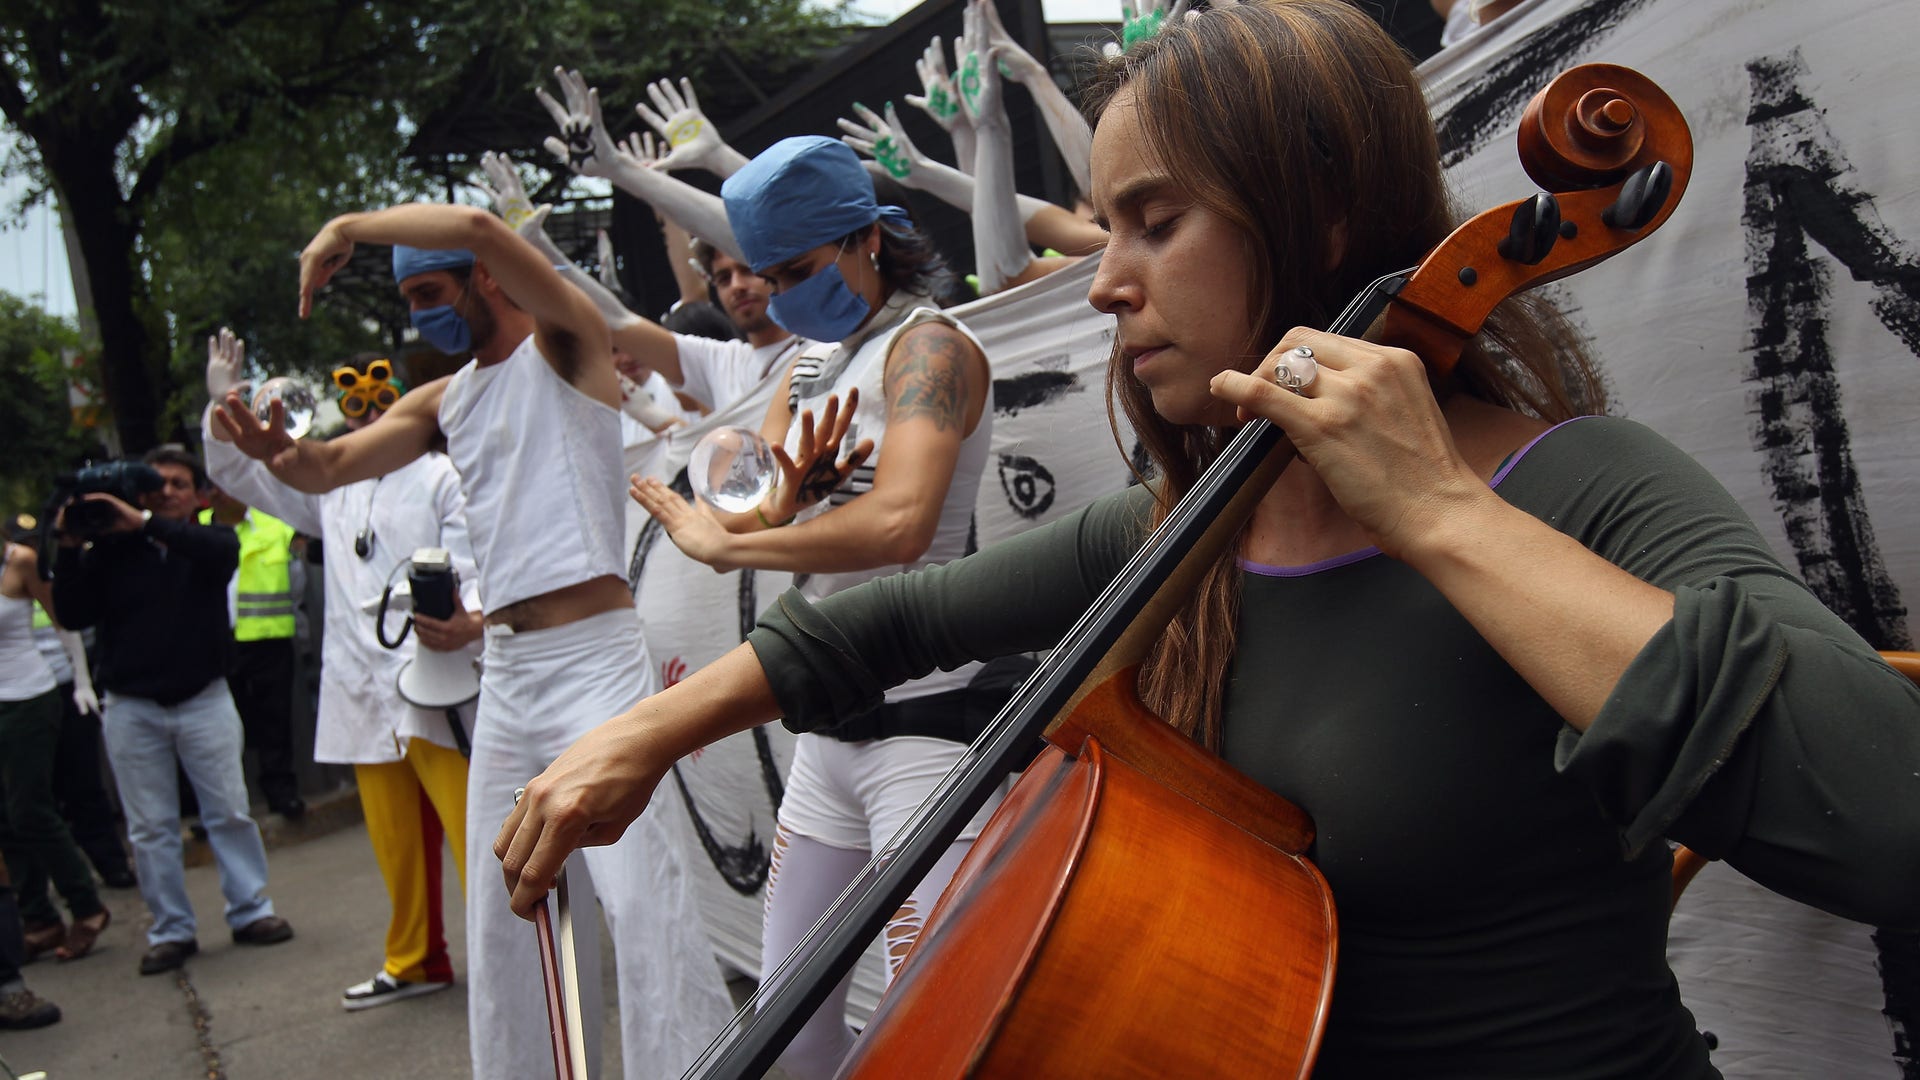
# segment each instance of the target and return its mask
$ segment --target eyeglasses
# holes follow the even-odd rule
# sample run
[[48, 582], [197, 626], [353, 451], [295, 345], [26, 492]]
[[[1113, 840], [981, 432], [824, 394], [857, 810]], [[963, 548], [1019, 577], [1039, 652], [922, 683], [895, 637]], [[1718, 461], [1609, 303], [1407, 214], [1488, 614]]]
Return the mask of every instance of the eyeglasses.
[[362, 417], [371, 409], [387, 410], [397, 403], [402, 391], [394, 377], [393, 367], [390, 360], [383, 358], [369, 362], [364, 373], [349, 366], [337, 367], [331, 375], [340, 392], [339, 404], [343, 415], [352, 418]]

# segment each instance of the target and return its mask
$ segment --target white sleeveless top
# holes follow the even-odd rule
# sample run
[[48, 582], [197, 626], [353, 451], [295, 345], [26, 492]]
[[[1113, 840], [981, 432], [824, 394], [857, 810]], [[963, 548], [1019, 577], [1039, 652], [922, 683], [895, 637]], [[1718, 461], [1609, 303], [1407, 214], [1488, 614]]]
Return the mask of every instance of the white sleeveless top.
[[[961, 331], [978, 347], [979, 341], [964, 325], [933, 306], [928, 297], [896, 292], [862, 331], [839, 343], [814, 343], [794, 361], [788, 402], [793, 414], [784, 445], [789, 454], [796, 454], [800, 435], [799, 410], [811, 407], [817, 417], [829, 393], [845, 398], [848, 389], [858, 387], [861, 399], [841, 448], [843, 453], [865, 437], [874, 440], [874, 451], [830, 497], [799, 512], [796, 520], [806, 520], [845, 504], [872, 489], [875, 470], [884, 452], [887, 405], [884, 383], [886, 360], [901, 333], [925, 322], [939, 322]], [[909, 564], [890, 564], [859, 571], [796, 575], [796, 587], [811, 599], [819, 599], [868, 580], [947, 562], [965, 555], [972, 535], [974, 503], [991, 442], [993, 411], [990, 383], [987, 400], [973, 432], [964, 437], [931, 544], [919, 560]], [[949, 672], [940, 670], [887, 692], [887, 701], [902, 701], [966, 686], [982, 665], [974, 662]]]
[[450, 378], [438, 416], [466, 498], [465, 513], [485, 600], [490, 611], [607, 574], [624, 578], [623, 540], [625, 487], [619, 410], [581, 392], [562, 378], [539, 352], [531, 334], [504, 361], [483, 367], [472, 361]]
[[[31, 598], [13, 598], [0, 595], [0, 702], [18, 702], [32, 699], [56, 688], [57, 684], [52, 671], [38, 649], [32, 626], [33, 602]], [[0, 567], [13, 555], [10, 545], [5, 545]]]

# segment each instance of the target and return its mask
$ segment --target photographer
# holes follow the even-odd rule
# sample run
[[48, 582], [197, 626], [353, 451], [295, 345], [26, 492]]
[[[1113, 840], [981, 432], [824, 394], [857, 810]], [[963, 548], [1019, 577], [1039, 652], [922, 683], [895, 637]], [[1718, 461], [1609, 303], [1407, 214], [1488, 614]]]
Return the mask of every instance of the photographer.
[[107, 749], [127, 816], [143, 899], [154, 917], [140, 971], [150, 975], [177, 968], [197, 950], [194, 915], [184, 886], [175, 755], [197, 796], [226, 897], [226, 916], [235, 943], [263, 945], [286, 941], [293, 932], [266, 896], [267, 864], [260, 833], [249, 814], [241, 766], [241, 724], [224, 677], [231, 636], [225, 588], [237, 565], [239, 544], [233, 530], [193, 523], [206, 482], [198, 461], [181, 447], [161, 447], [146, 455], [147, 471], [124, 465], [103, 469], [80, 484], [84, 492], [63, 506], [56, 521], [60, 547], [55, 563], [54, 616], [68, 628], [98, 627]]

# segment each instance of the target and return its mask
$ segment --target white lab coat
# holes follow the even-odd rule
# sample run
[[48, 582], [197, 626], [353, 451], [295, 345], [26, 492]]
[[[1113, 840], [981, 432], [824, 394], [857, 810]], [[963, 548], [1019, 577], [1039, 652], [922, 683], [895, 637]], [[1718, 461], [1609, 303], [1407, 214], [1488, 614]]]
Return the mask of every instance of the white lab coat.
[[[432, 452], [381, 478], [354, 483], [317, 496], [283, 485], [264, 465], [212, 436], [202, 423], [209, 475], [226, 493], [324, 541], [325, 615], [315, 760], [322, 763], [375, 764], [402, 760], [409, 737], [457, 750], [445, 711], [414, 708], [399, 697], [395, 679], [416, 648], [411, 636], [395, 651], [379, 645], [373, 617], [362, 609], [367, 600], [377, 600], [389, 579], [404, 581], [405, 569], [396, 569], [420, 547], [447, 548], [462, 582], [462, 601], [469, 610], [479, 609], [478, 575], [468, 537], [459, 477], [445, 455]], [[355, 553], [355, 536], [369, 527], [373, 537], [371, 557], [364, 560]], [[398, 634], [403, 616], [388, 614], [388, 637]], [[460, 710], [470, 734], [474, 706]]]

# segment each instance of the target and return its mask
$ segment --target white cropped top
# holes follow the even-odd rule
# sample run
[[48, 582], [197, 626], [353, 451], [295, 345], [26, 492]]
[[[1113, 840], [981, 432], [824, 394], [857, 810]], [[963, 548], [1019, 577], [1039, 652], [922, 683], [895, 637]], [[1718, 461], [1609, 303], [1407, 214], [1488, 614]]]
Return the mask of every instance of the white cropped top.
[[484, 367], [471, 362], [452, 377], [442, 399], [438, 420], [466, 496], [465, 512], [483, 594], [490, 611], [607, 574], [624, 578], [623, 540], [625, 488], [619, 410], [585, 394], [564, 380], [539, 351], [531, 334], [504, 361]]

